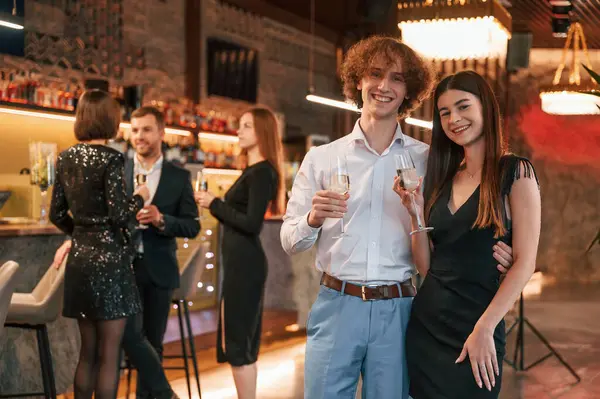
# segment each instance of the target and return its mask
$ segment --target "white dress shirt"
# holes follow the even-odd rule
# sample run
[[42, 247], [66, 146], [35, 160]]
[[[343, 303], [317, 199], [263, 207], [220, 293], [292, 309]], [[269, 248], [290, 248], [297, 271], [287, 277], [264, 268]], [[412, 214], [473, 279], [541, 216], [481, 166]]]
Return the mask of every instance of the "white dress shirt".
[[[306, 155], [295, 179], [281, 231], [282, 246], [288, 254], [305, 251], [317, 242], [316, 268], [342, 280], [374, 284], [406, 281], [414, 274], [415, 268], [412, 258], [410, 234], [411, 228], [410, 216], [393, 189], [393, 185], [396, 168], [394, 154], [403, 148], [408, 150], [413, 158], [419, 176], [424, 176], [429, 148], [427, 144], [402, 134], [399, 124], [390, 146], [380, 155], [370, 147], [357, 120], [352, 133], [331, 143], [311, 149]], [[319, 229], [310, 227], [307, 220], [312, 204], [312, 198], [317, 191], [329, 188], [330, 160], [337, 154], [346, 154], [350, 185], [348, 211], [343, 218], [347, 236], [335, 239], [341, 230], [340, 219], [327, 219]]]
[[[151, 204], [157, 190], [161, 175], [163, 162], [163, 156], [161, 155], [159, 159], [155, 162], [149, 170], [146, 170], [138, 159], [137, 153], [133, 158], [134, 160], [134, 185], [136, 184], [135, 180], [135, 176], [139, 174], [146, 174], [146, 185], [149, 191], [149, 198], [144, 205], [146, 206]], [[143, 253], [143, 243], [141, 240], [138, 249], [138, 253]]]

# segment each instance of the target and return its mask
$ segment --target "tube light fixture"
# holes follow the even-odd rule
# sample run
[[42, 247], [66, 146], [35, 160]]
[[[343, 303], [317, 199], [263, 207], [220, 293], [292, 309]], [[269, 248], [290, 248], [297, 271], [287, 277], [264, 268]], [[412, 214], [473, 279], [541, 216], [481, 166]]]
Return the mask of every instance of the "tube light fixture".
[[199, 139], [214, 140], [229, 142], [236, 143], [240, 140], [237, 136], [220, 134], [207, 132], [202, 132], [202, 131], [198, 133]]
[[[46, 119], [74, 122], [76, 117], [69, 115], [64, 115], [44, 112], [23, 110], [8, 108], [4, 107], [0, 107], [0, 113], [22, 116], [36, 117]], [[165, 133], [179, 135], [183, 136], [187, 136], [191, 134], [190, 132], [186, 130], [167, 127], [165, 129]], [[122, 122], [120, 125], [121, 128], [131, 129], [131, 124], [127, 122]]]
[[13, 23], [5, 20], [0, 19], [0, 26], [2, 26], [13, 29], [18, 30], [23, 30], [24, 28], [22, 25]]
[[[352, 103], [331, 99], [325, 97], [309, 94], [305, 97], [309, 101], [338, 108], [361, 113], [361, 110]], [[404, 120], [408, 124], [425, 128], [430, 129], [432, 128], [432, 122], [414, 118], [409, 117]]]
[[242, 171], [241, 170], [231, 169], [206, 168], [203, 168], [201, 172], [205, 175], [222, 175], [237, 176], [241, 175]]

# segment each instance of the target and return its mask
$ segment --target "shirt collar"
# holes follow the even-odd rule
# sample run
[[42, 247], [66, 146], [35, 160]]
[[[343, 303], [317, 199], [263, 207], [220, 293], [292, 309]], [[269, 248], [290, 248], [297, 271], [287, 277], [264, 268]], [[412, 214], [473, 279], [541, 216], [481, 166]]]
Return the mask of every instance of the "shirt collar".
[[141, 163], [138, 158], [138, 154], [134, 155], [134, 165], [137, 170], [141, 170], [146, 172], [146, 174], [149, 174], [161, 168], [162, 168], [163, 160], [163, 155], [160, 156], [158, 160], [154, 163], [150, 170], [146, 170]]
[[[360, 119], [359, 118], [356, 122], [352, 131], [347, 137], [348, 139], [348, 143], [352, 143], [361, 142], [367, 146], [368, 146], [368, 142], [361, 127], [359, 123]], [[398, 142], [404, 147], [405, 141], [404, 135], [400, 125], [398, 122], [390, 147], [395, 143]]]

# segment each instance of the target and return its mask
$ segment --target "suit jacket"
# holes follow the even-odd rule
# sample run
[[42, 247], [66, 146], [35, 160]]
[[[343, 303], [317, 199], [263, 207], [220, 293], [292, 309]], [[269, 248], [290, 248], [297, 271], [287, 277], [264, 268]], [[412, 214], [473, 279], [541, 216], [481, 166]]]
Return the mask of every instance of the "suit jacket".
[[[161, 287], [174, 289], [179, 287], [179, 269], [176, 254], [177, 247], [175, 237], [181, 237], [194, 238], [200, 233], [200, 224], [198, 220], [198, 208], [194, 198], [190, 172], [169, 162], [164, 159], [157, 189], [152, 202], [164, 216], [165, 226], [163, 232], [151, 225], [148, 229], [136, 231], [138, 235], [141, 231], [144, 249], [144, 259], [143, 264], [154, 284]], [[129, 159], [126, 164], [125, 173], [128, 194], [132, 196], [134, 185], [134, 178], [133, 174], [134, 166], [133, 160]]]

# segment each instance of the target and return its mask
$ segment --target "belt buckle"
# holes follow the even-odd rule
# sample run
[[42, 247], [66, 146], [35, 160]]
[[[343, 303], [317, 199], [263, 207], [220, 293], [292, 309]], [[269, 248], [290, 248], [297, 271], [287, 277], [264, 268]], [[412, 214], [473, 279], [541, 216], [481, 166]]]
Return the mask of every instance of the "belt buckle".
[[[373, 286], [371, 287], [363, 285], [361, 288], [361, 292], [363, 301], [371, 301], [385, 299], [389, 299], [389, 287], [387, 286]], [[366, 299], [366, 288], [374, 288], [373, 292], [377, 294], [372, 298]]]
[[[363, 301], [372, 301], [382, 299], [388, 299], [389, 292], [388, 290], [388, 286], [375, 286], [371, 287], [363, 285], [361, 288], [361, 292]], [[367, 299], [366, 296], [366, 288], [374, 288], [373, 292], [377, 293], [373, 298]]]
[[367, 299], [366, 296], [366, 289], [365, 291], [366, 286], [364, 284], [362, 287], [361, 285], [362, 300], [364, 301], [373, 300], [371, 299]]

